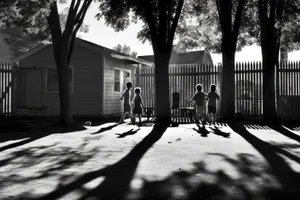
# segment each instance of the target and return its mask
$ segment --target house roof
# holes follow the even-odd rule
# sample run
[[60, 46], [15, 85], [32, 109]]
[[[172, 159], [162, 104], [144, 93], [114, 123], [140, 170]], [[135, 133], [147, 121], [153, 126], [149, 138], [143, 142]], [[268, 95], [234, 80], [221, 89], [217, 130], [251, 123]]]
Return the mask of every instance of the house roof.
[[[107, 56], [109, 56], [117, 59], [124, 60], [131, 64], [141, 64], [151, 66], [153, 65], [153, 63], [143, 59], [130, 56], [111, 49], [93, 43], [79, 38], [76, 38], [76, 45], [80, 45], [85, 47], [91, 50]], [[52, 45], [53, 44], [49, 44], [47, 45], [40, 45], [35, 48], [34, 48], [23, 54], [13, 60], [14, 61], [16, 62], [24, 59], [46, 48], [47, 47]]]
[[[178, 65], [183, 64], [202, 64], [203, 60], [203, 55], [204, 57], [205, 51], [204, 50], [196, 51], [192, 51], [185, 53], [177, 53], [177, 52], [173, 50], [171, 56], [169, 64], [174, 64]], [[154, 56], [152, 55], [147, 55], [145, 56], [139, 56], [141, 59], [149, 61], [154, 63]]]
[[22, 36], [22, 32], [20, 28], [12, 27], [11, 28], [1, 29], [0, 28], [0, 32], [13, 36], [17, 37], [21, 37]]

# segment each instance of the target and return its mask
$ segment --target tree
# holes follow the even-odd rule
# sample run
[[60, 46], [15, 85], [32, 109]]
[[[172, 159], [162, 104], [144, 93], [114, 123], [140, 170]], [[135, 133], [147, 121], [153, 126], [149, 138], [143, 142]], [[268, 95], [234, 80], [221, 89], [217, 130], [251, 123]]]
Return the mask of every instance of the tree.
[[171, 121], [169, 95], [169, 75], [168, 71], [169, 67], [169, 62], [175, 33], [181, 13], [184, 4], [184, 0], [139, 0], [134, 0], [130, 1], [124, 0], [100, 0], [100, 6], [101, 10], [97, 17], [104, 17], [107, 24], [112, 26], [116, 30], [122, 30], [127, 27], [129, 23], [130, 11], [132, 11], [136, 19], [142, 20], [145, 24], [143, 28], [138, 35], [139, 38], [150, 39], [154, 53], [155, 75], [155, 89], [156, 111], [156, 121], [155, 125], [169, 125]]
[[[225, 0], [216, 0], [217, 7], [222, 33], [222, 42], [221, 46], [222, 54], [223, 67], [222, 82], [222, 94], [221, 111], [221, 115], [223, 119], [232, 120], [234, 119], [235, 107], [235, 98], [234, 93], [235, 89], [235, 79], [234, 75], [235, 57], [236, 47], [243, 11], [245, 6], [246, 0], [241, 0], [237, 1], [236, 9], [234, 15], [233, 12], [234, 12], [233, 1], [231, 0], [223, 1]], [[234, 21], [232, 21], [232, 16], [234, 16]]]
[[113, 47], [113, 49], [121, 53], [131, 56], [135, 57], [137, 56], [137, 52], [133, 51], [134, 52], [131, 52], [131, 48], [129, 46], [125, 45], [121, 46], [123, 45], [118, 44], [117, 46]]
[[[50, 31], [53, 48], [54, 56], [57, 68], [59, 83], [60, 109], [61, 125], [74, 125], [70, 103], [70, 98], [68, 82], [68, 70], [74, 47], [76, 35], [82, 24], [87, 11], [92, 1], [93, 0], [70, 0], [70, 5], [69, 7], [65, 25], [62, 26], [58, 10], [58, 0], [42, 0], [38, 1], [32, 0], [13, 0], [14, 4], [10, 8], [9, 17], [3, 21], [7, 24], [13, 24], [19, 27], [21, 27], [25, 30], [32, 33], [45, 32], [45, 33]], [[67, 0], [60, 0], [59, 3], [67, 3]], [[48, 23], [48, 27], [44, 25]]]
[[300, 5], [298, 1], [274, 0], [258, 0], [258, 7], [260, 31], [260, 40], [262, 52], [263, 74], [263, 106], [264, 120], [269, 123], [278, 124], [275, 100], [275, 91], [274, 87], [275, 73], [275, 68], [279, 61], [279, 54], [280, 48], [289, 49], [294, 48], [288, 45], [295, 45], [296, 36], [291, 33], [296, 33], [295, 28], [295, 19], [299, 19], [300, 9]]
[[8, 34], [8, 36], [4, 38], [5, 42], [9, 45], [15, 57], [19, 56], [24, 53], [33, 48], [37, 47], [37, 46], [42, 44], [46, 44], [47, 42], [46, 38], [42, 38], [45, 36], [38, 34], [27, 34], [23, 33], [20, 29], [16, 28], [6, 28], [8, 29], [4, 29], [0, 30], [1, 31]]
[[244, 15], [247, 0], [199, 0], [193, 5], [194, 11], [190, 13], [192, 19], [188, 19], [190, 22], [194, 17], [194, 23], [183, 23], [179, 32], [181, 36], [178, 48], [185, 48], [204, 47], [210, 49], [212, 49], [217, 52], [222, 52], [223, 70], [221, 87], [222, 89], [221, 116], [223, 119], [230, 120], [234, 119], [235, 107], [235, 97], [234, 93], [235, 81], [234, 76], [235, 56], [235, 52], [245, 45], [251, 43], [250, 36], [247, 32], [246, 27], [249, 27], [251, 20], [247, 18], [247, 15]]

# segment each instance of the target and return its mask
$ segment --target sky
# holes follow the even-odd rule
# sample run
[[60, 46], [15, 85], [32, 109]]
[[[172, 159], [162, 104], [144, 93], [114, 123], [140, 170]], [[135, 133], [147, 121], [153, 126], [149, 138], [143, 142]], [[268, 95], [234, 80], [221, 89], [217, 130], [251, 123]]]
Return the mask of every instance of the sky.
[[[129, 27], [125, 30], [121, 32], [117, 32], [112, 28], [105, 25], [105, 22], [102, 18], [98, 21], [95, 17], [96, 13], [97, 15], [98, 8], [97, 4], [93, 3], [92, 4], [87, 13], [84, 22], [86, 24], [89, 26], [89, 33], [79, 33], [81, 38], [97, 44], [111, 49], [119, 44], [124, 45], [130, 46], [131, 50], [137, 52], [138, 56], [145, 55], [153, 55], [152, 45], [148, 42], [143, 44], [138, 38], [137, 40], [137, 34], [141, 28], [143, 24], [142, 22], [138, 22], [137, 24], [131, 23]], [[247, 61], [257, 61], [261, 60], [261, 48], [256, 45], [251, 45], [243, 48], [241, 52], [236, 52], [236, 62]], [[296, 51], [288, 54], [289, 60], [300, 60], [300, 51]], [[214, 63], [216, 64], [222, 61], [222, 58], [220, 54], [212, 54], [212, 58]], [[60, 8], [62, 11], [63, 7]]]

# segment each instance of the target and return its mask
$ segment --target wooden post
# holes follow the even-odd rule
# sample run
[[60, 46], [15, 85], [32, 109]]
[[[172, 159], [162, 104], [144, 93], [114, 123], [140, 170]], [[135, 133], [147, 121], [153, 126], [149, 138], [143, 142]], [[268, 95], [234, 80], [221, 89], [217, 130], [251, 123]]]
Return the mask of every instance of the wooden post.
[[138, 64], [136, 70], [136, 83], [135, 84], [139, 87], [141, 87], [140, 82], [140, 64]]
[[280, 96], [279, 91], [279, 71], [280, 65], [283, 63], [281, 62], [277, 64], [275, 68], [275, 92], [276, 104], [277, 116], [279, 115], [280, 111], [280, 105], [279, 100], [280, 102], [279, 94]]

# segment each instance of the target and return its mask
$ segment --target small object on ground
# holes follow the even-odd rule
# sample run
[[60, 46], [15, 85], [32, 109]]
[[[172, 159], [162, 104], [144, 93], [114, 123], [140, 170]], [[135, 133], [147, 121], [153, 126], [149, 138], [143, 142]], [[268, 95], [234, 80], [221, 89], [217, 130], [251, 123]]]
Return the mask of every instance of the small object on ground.
[[170, 140], [168, 143], [172, 143]]
[[91, 126], [92, 122], [91, 124], [91, 121], [88, 121], [84, 122], [84, 125], [87, 126]]
[[178, 170], [181, 170], [181, 168], [178, 168]]
[[182, 138], [177, 138], [176, 141], [180, 141], [181, 139]]

